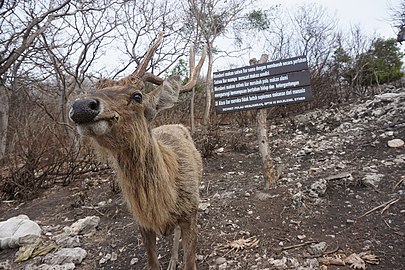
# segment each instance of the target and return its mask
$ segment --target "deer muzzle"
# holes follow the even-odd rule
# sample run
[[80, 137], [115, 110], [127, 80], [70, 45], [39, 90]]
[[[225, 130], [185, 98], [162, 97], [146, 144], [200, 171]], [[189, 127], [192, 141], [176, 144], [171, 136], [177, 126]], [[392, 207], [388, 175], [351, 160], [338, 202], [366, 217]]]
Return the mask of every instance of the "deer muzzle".
[[69, 114], [70, 119], [76, 123], [77, 124], [84, 124], [94, 122], [95, 119], [99, 114], [101, 110], [100, 107], [100, 103], [98, 100], [90, 98], [83, 98], [85, 99], [80, 99], [75, 101], [72, 105], [70, 109]]

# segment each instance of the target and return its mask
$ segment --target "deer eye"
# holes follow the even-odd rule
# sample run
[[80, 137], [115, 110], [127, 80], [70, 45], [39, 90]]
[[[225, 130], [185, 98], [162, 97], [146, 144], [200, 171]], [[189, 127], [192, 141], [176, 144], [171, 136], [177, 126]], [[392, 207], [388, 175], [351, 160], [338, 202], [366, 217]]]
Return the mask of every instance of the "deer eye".
[[133, 93], [131, 97], [131, 99], [137, 102], [137, 103], [141, 103], [142, 101], [142, 95], [139, 93]]

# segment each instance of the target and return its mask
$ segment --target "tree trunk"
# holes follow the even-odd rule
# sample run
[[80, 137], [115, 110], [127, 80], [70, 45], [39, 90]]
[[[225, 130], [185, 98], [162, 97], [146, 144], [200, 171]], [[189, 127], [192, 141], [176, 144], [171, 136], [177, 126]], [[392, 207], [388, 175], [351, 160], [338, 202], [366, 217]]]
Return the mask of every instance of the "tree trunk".
[[191, 134], [194, 134], [195, 130], [195, 118], [194, 111], [195, 95], [195, 86], [192, 90], [190, 105], [190, 122]]
[[0, 86], [0, 161], [4, 158], [6, 153], [7, 139], [8, 124], [9, 116], [9, 99], [6, 91], [7, 91], [6, 87], [2, 86]]
[[208, 42], [208, 68], [207, 73], [206, 94], [206, 98], [205, 109], [203, 119], [203, 124], [207, 127], [210, 121], [211, 100], [212, 86], [212, 79], [213, 59], [213, 42]]
[[[257, 124], [258, 141], [260, 156], [261, 154], [263, 175], [265, 180], [265, 188], [268, 189], [273, 185], [276, 179], [274, 167], [272, 159], [270, 155], [269, 146], [269, 142], [267, 134], [267, 109], [259, 109], [256, 116]], [[268, 55], [263, 54], [259, 62], [259, 63], [263, 63], [268, 62]], [[251, 60], [251, 64], [255, 64], [256, 61]]]

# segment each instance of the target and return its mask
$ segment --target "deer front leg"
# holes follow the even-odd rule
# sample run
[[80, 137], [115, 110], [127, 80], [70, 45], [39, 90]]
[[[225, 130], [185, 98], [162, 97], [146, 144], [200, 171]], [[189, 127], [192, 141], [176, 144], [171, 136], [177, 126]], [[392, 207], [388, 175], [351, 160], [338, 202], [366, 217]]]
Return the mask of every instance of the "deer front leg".
[[195, 255], [196, 251], [197, 231], [197, 210], [195, 210], [188, 219], [190, 220], [185, 220], [180, 224], [181, 228], [181, 232], [182, 244], [184, 252], [184, 258], [183, 258], [185, 266], [184, 265], [184, 270], [196, 270]]
[[177, 266], [178, 258], [179, 242], [181, 234], [181, 228], [178, 226], [176, 226], [174, 231], [174, 235], [172, 251], [170, 262], [168, 267], [167, 270], [176, 270]]
[[146, 251], [148, 268], [151, 270], [160, 270], [160, 269], [156, 252], [156, 234], [154, 231], [143, 228], [140, 228], [140, 231], [145, 248]]

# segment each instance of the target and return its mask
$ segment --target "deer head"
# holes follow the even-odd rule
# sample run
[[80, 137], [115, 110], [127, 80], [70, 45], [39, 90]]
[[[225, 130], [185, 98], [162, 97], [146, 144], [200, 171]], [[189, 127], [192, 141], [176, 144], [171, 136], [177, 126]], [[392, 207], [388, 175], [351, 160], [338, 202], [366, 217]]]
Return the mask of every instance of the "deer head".
[[[186, 85], [182, 86], [180, 82], [179, 76], [173, 76], [164, 80], [152, 74], [146, 72], [147, 66], [155, 51], [161, 43], [164, 35], [160, 34], [156, 41], [151, 45], [146, 55], [134, 72], [128, 76], [118, 81], [112, 80], [103, 80], [98, 83], [95, 89], [88, 94], [76, 100], [72, 105], [69, 114], [70, 119], [76, 123], [79, 134], [92, 137], [101, 145], [112, 143], [108, 138], [115, 138], [114, 142], [119, 141], [119, 138], [129, 138], [128, 133], [133, 133], [134, 129], [138, 130], [137, 135], [150, 128], [149, 124], [155, 117], [159, 111], [172, 107], [177, 100], [179, 93], [191, 90], [195, 85], [205, 57], [205, 48], [197, 66], [190, 71], [190, 80]], [[149, 92], [145, 91], [146, 87], [151, 83], [155, 85], [153, 90]], [[190, 59], [194, 59], [194, 50], [191, 48]]]

